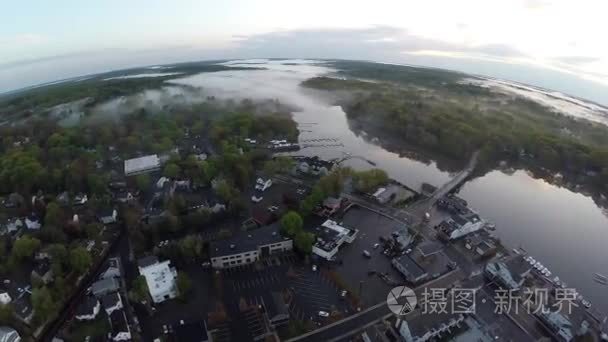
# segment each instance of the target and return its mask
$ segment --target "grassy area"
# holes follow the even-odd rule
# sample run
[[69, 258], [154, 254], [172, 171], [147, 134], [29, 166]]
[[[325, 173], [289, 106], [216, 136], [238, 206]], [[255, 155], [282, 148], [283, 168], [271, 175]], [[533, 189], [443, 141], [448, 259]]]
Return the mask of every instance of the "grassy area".
[[71, 341], [77, 342], [85, 341], [86, 336], [90, 336], [91, 340], [96, 340], [96, 338], [104, 338], [111, 328], [107, 317], [104, 313], [100, 313], [96, 319], [91, 321], [86, 321], [82, 322], [78, 321], [74, 321], [70, 329], [69, 336], [67, 336], [66, 341]]

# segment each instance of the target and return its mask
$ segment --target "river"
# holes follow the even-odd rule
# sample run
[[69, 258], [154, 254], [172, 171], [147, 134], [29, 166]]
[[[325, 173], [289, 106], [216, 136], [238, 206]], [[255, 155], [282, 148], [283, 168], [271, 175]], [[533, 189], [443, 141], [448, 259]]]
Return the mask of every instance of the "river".
[[[524, 171], [517, 171], [511, 174], [493, 171], [464, 185], [460, 193], [482, 216], [496, 224], [497, 234], [508, 247], [522, 247], [572, 287], [576, 288], [600, 310], [608, 313], [608, 296], [604, 295], [607, 288], [594, 282], [592, 278], [594, 272], [608, 274], [608, 247], [608, 218], [591, 198], [534, 178]], [[293, 114], [301, 132], [299, 139], [301, 144], [309, 146], [297, 153], [308, 155], [318, 155], [324, 158], [343, 158], [347, 153], [354, 156], [344, 164], [358, 168], [372, 168], [368, 162], [357, 157], [363, 157], [388, 172], [391, 177], [415, 189], [419, 189], [422, 181], [437, 185], [443, 184], [451, 178], [450, 172], [440, 170], [435, 162], [424, 162], [385, 150], [373, 137], [354, 133], [349, 126], [345, 113], [341, 109], [299, 87], [300, 81], [333, 71], [318, 63], [304, 60], [272, 61], [260, 60], [255, 63], [235, 61], [226, 64], [245, 67], [263, 67], [267, 70], [240, 70], [198, 74], [172, 81], [174, 83], [201, 87], [205, 94], [225, 98], [277, 99], [300, 108]]]

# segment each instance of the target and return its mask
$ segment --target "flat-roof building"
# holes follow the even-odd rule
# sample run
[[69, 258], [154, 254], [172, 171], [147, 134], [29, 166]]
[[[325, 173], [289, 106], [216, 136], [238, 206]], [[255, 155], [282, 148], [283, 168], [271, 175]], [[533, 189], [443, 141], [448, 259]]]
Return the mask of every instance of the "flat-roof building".
[[149, 256], [141, 259], [138, 262], [139, 273], [145, 277], [149, 292], [155, 304], [177, 297], [178, 291], [176, 281], [177, 273], [176, 269], [170, 266], [170, 260], [159, 262], [157, 258], [153, 256]]
[[484, 270], [484, 273], [489, 280], [496, 281], [501, 286], [513, 290], [517, 290], [522, 286], [526, 276], [531, 272], [531, 266], [525, 262], [521, 256], [513, 258], [506, 262], [502, 261], [492, 262], [487, 264]]
[[407, 254], [402, 256], [392, 259], [391, 263], [404, 277], [407, 281], [414, 284], [422, 281], [426, 279], [428, 275], [427, 271], [408, 255]]
[[130, 159], [124, 161], [124, 172], [126, 176], [134, 175], [156, 171], [160, 169], [161, 163], [158, 155], [154, 154], [155, 155], [151, 155]]
[[218, 269], [229, 268], [252, 263], [264, 257], [274, 254], [292, 250], [293, 248], [293, 239], [284, 237], [280, 233], [280, 226], [277, 222], [267, 226], [252, 230], [239, 232], [230, 238], [222, 240], [211, 242], [210, 247], [210, 254], [212, 267]]
[[483, 228], [485, 224], [484, 220], [480, 218], [478, 214], [467, 208], [468, 211], [463, 214], [455, 214], [450, 218], [440, 223], [437, 227], [442, 234], [444, 238], [451, 240], [457, 239], [477, 231]]
[[311, 249], [313, 253], [327, 260], [332, 259], [338, 251], [339, 248], [345, 243], [352, 243], [355, 239], [358, 233], [358, 229], [348, 228], [343, 226], [332, 220], [326, 220], [321, 226], [317, 228], [317, 240]]

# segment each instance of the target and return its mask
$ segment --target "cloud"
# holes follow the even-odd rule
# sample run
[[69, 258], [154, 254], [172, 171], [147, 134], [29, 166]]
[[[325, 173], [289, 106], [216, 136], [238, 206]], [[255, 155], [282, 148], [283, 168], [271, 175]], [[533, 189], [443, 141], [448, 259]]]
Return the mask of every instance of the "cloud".
[[596, 57], [586, 56], [562, 56], [560, 57], [556, 57], [552, 59], [556, 60], [556, 61], [568, 64], [572, 64], [576, 65], [593, 63], [599, 61], [600, 59]]

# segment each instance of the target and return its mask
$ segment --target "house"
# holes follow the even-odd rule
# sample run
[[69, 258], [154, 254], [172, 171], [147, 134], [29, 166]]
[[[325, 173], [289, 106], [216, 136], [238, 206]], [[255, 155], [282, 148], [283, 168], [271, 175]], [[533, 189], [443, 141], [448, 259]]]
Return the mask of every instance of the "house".
[[441, 312], [419, 316], [415, 318], [406, 320], [398, 318], [395, 323], [395, 327], [399, 333], [403, 342], [421, 342], [443, 340], [447, 341], [450, 335], [456, 333], [461, 325], [464, 325], [465, 318], [463, 314], [451, 313], [447, 309], [447, 312]]
[[37, 230], [41, 228], [41, 224], [39, 219], [36, 214], [31, 214], [25, 218], [25, 224], [28, 230]]
[[407, 281], [413, 284], [419, 283], [424, 280], [428, 277], [428, 272], [407, 254], [402, 256], [392, 259], [391, 263], [404, 277]]
[[80, 304], [77, 309], [75, 316], [76, 319], [82, 321], [88, 320], [92, 320], [96, 318], [100, 310], [100, 304], [96, 297], [90, 296], [86, 296], [84, 300]]
[[177, 324], [172, 325], [175, 335], [175, 340], [182, 342], [208, 342], [212, 341], [205, 322], [201, 321], [186, 323], [182, 320]]
[[79, 193], [74, 197], [73, 204], [75, 206], [83, 205], [87, 203], [88, 199], [88, 197], [87, 195], [83, 193]]
[[302, 173], [317, 176], [322, 176], [327, 174], [333, 169], [334, 163], [329, 161], [325, 161], [316, 156], [314, 157], [308, 157], [300, 158], [297, 166], [297, 170]]
[[70, 202], [69, 193], [66, 191], [65, 191], [61, 193], [56, 197], [57, 204], [58, 203], [63, 206], [68, 206]]
[[99, 277], [102, 279], [109, 278], [120, 278], [121, 276], [121, 269], [120, 262], [119, 258], [115, 257], [111, 258], [110, 258], [105, 262], [104, 269], [101, 273]]
[[574, 340], [574, 335], [572, 331], [573, 329], [572, 324], [568, 318], [563, 314], [557, 311], [544, 310], [540, 310], [535, 314], [541, 321], [546, 328], [555, 336], [558, 341], [563, 342], [569, 342]]
[[109, 335], [113, 341], [126, 341], [131, 340], [131, 335], [128, 322], [125, 314], [124, 310], [115, 310], [109, 317], [111, 325], [111, 331]]
[[124, 175], [129, 176], [136, 175], [156, 171], [161, 169], [161, 163], [158, 155], [154, 154], [137, 158], [129, 159], [124, 161]]
[[107, 225], [112, 224], [117, 222], [118, 214], [117, 210], [112, 208], [101, 209], [98, 215], [98, 217], [99, 221], [105, 225]]
[[443, 239], [454, 240], [475, 232], [481, 230], [485, 225], [485, 221], [472, 211], [468, 209], [468, 211], [464, 214], [454, 214], [448, 219], [442, 222], [436, 227], [439, 231]]
[[129, 191], [123, 189], [118, 191], [114, 193], [114, 199], [118, 202], [123, 203], [127, 203], [132, 202], [135, 198], [135, 196]]
[[92, 294], [96, 297], [99, 298], [105, 295], [116, 291], [120, 288], [120, 284], [116, 278], [105, 278], [99, 280], [92, 284], [91, 289]]
[[332, 197], [328, 197], [323, 201], [322, 205], [322, 209], [320, 213], [318, 213], [322, 216], [328, 217], [334, 214], [341, 208], [343, 201], [341, 198]]
[[115, 292], [105, 295], [100, 299], [102, 307], [103, 307], [108, 316], [110, 316], [114, 311], [122, 309], [124, 306], [120, 295], [119, 292]]
[[166, 184], [170, 181], [167, 177], [161, 176], [156, 183], [157, 190], [158, 189], [163, 189], [165, 185]]
[[53, 279], [53, 273], [50, 264], [48, 260], [43, 260], [38, 262], [37, 262], [34, 268], [31, 273], [32, 276], [37, 278], [41, 280], [44, 284], [49, 284]]
[[483, 240], [481, 243], [476, 246], [475, 251], [478, 255], [483, 257], [491, 255], [496, 252], [496, 245], [490, 241], [488, 240]]
[[24, 227], [24, 225], [23, 221], [19, 218], [15, 217], [16, 218], [11, 218], [7, 219], [5, 223], [2, 226], [0, 230], [0, 234], [11, 234], [18, 231], [22, 228]]
[[14, 329], [10, 327], [6, 326], [0, 326], [0, 341], [3, 342], [17, 342], [21, 341], [21, 338], [18, 332]]
[[33, 315], [33, 307], [31, 301], [31, 289], [26, 289], [23, 293], [14, 298], [12, 302], [15, 313], [18, 318], [24, 322], [28, 323], [32, 321]]
[[255, 189], [263, 192], [272, 186], [272, 179], [270, 178], [266, 178], [260, 177], [256, 179]]
[[489, 262], [484, 269], [484, 274], [489, 280], [494, 281], [500, 286], [512, 290], [516, 290], [520, 289], [524, 282], [532, 267], [524, 260], [522, 256], [518, 256], [506, 262], [503, 261]]
[[281, 236], [280, 231], [280, 224], [276, 223], [271, 225], [248, 231], [242, 231], [237, 233], [229, 239], [214, 241], [210, 243], [209, 251], [212, 267], [218, 269], [229, 268], [252, 263], [260, 259], [274, 254], [292, 250], [293, 248], [293, 243], [292, 239]]
[[175, 298], [178, 294], [176, 281], [177, 273], [175, 268], [170, 267], [170, 260], [159, 262], [155, 256], [149, 256], [138, 260], [138, 265], [139, 273], [145, 277], [148, 287], [150, 295], [155, 303], [159, 303], [169, 299]]
[[421, 243], [416, 247], [420, 253], [420, 254], [423, 258], [427, 258], [431, 256], [440, 253], [443, 248], [442, 244], [438, 242], [430, 241], [426, 241]]
[[24, 204], [25, 200], [24, 197], [17, 193], [11, 193], [8, 197], [7, 199], [3, 200], [3, 204], [5, 208], [10, 209], [20, 207]]
[[356, 238], [358, 233], [357, 229], [345, 227], [332, 220], [326, 220], [321, 226], [316, 229], [317, 240], [316, 241], [312, 248], [312, 253], [327, 260], [331, 260], [335, 256], [342, 245], [346, 243], [352, 243]]
[[8, 292], [1, 290], [0, 293], [0, 304], [5, 305], [11, 303], [12, 299]]
[[289, 323], [290, 317], [289, 310], [287, 305], [281, 293], [277, 292], [272, 292], [269, 301], [264, 301], [265, 305], [265, 312], [267, 316], [268, 322], [275, 328]]

